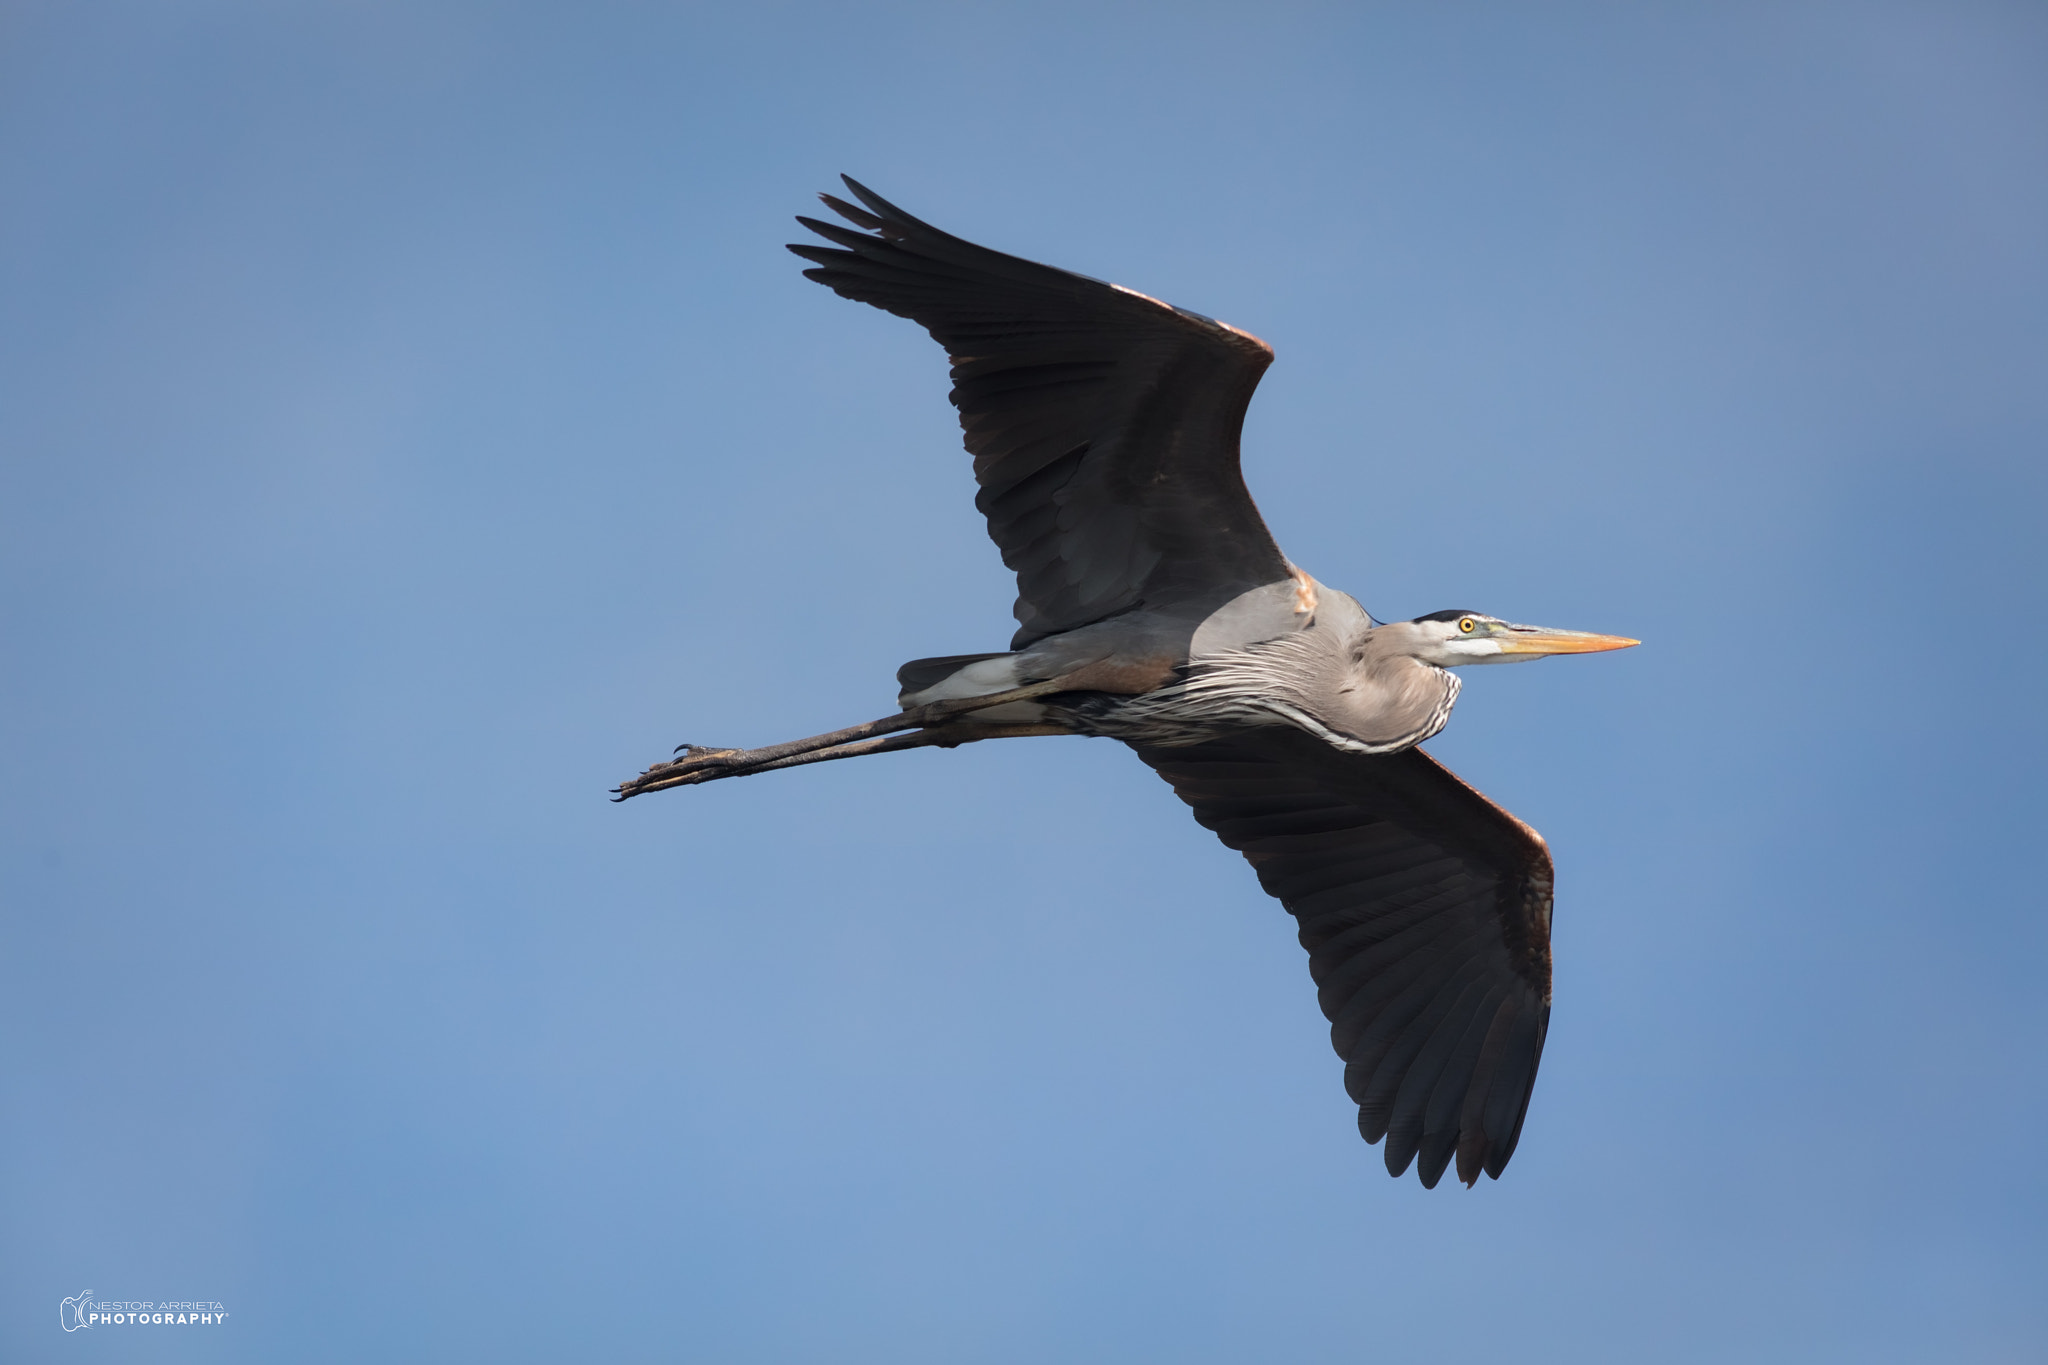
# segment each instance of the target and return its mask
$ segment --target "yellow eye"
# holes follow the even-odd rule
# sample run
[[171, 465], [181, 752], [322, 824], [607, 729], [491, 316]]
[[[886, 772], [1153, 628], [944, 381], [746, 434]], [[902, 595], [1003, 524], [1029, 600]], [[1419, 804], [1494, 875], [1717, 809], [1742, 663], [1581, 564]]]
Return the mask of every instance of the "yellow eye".
[[1460, 632], [1468, 634], [1473, 632], [1476, 627], [1476, 623], [1473, 619], [1468, 617], [1461, 620], [1459, 624]]

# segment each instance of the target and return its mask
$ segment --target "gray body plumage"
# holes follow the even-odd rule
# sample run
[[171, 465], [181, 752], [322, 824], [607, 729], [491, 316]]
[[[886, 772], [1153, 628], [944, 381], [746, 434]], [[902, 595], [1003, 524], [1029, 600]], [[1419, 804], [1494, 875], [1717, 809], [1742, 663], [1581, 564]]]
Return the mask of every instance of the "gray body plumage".
[[[1462, 684], [1453, 672], [1417, 657], [1425, 642], [1415, 622], [1378, 623], [1351, 597], [1298, 574], [1243, 594], [1194, 624], [1174, 650], [1174, 679], [1137, 696], [1102, 692], [1063, 694], [1058, 700], [1014, 703], [976, 713], [980, 717], [1021, 722], [1058, 720], [1080, 733], [1157, 746], [1184, 746], [1218, 738], [1240, 729], [1292, 725], [1347, 753], [1387, 754], [1435, 736], [1447, 721]], [[1089, 630], [1046, 638], [1015, 654], [975, 657], [941, 679], [902, 692], [898, 702], [907, 707], [939, 699], [986, 695], [1061, 675], [1095, 660]], [[1168, 623], [1155, 621], [1151, 631], [1136, 631], [1119, 619], [1115, 639], [1126, 647], [1136, 638], [1153, 658], [1169, 637]], [[905, 667], [915, 677], [919, 661]]]

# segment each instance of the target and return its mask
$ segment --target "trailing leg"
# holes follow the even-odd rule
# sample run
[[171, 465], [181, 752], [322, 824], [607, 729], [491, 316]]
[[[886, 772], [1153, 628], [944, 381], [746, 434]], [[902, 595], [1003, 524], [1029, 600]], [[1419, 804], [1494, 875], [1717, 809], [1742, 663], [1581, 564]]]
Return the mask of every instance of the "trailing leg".
[[812, 737], [749, 750], [679, 746], [680, 757], [652, 767], [616, 788], [618, 801], [647, 792], [813, 762], [934, 745], [945, 747], [982, 739], [1072, 733], [1069, 728], [1055, 724], [976, 724], [956, 720], [971, 713], [1072, 689], [1069, 675], [999, 692], [930, 702], [871, 722]]

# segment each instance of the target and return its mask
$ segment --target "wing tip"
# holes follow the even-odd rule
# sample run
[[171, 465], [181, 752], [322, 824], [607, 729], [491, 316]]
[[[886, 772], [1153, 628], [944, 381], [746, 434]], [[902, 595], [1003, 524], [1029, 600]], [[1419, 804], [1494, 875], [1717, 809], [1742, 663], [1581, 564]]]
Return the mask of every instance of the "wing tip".
[[1377, 1145], [1385, 1139], [1384, 1162], [1390, 1178], [1401, 1179], [1413, 1164], [1424, 1188], [1435, 1189], [1445, 1171], [1455, 1165], [1456, 1176], [1466, 1189], [1475, 1187], [1481, 1174], [1498, 1181], [1518, 1146], [1522, 1117], [1526, 1112], [1526, 1100], [1513, 1130], [1504, 1139], [1477, 1126], [1462, 1125], [1453, 1131], [1406, 1136], [1396, 1132], [1390, 1136], [1386, 1120], [1361, 1105], [1358, 1120], [1360, 1135], [1368, 1144]]
[[[858, 210], [848, 215], [851, 221], [860, 222], [863, 217], [875, 220], [870, 226], [879, 231], [886, 223], [889, 235], [906, 235], [913, 230], [945, 237], [927, 224], [899, 208], [847, 174], [841, 173], [840, 178], [846, 187], [865, 207], [865, 212]], [[852, 207], [827, 195], [820, 195], [840, 213]]]
[[[872, 231], [881, 231], [885, 226], [885, 220], [829, 193], [819, 192], [818, 199], [836, 213], [861, 228]], [[799, 217], [799, 221], [810, 227], [811, 221]]]

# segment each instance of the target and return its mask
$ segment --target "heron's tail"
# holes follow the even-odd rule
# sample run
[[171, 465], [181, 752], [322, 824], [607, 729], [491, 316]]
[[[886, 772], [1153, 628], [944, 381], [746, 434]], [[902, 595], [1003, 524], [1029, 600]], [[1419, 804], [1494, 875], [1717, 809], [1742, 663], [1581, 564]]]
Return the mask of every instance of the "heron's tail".
[[948, 698], [972, 696], [1007, 690], [1016, 686], [1015, 654], [998, 652], [918, 659], [906, 663], [897, 670], [900, 704], [905, 707]]

